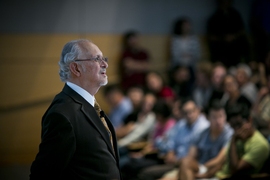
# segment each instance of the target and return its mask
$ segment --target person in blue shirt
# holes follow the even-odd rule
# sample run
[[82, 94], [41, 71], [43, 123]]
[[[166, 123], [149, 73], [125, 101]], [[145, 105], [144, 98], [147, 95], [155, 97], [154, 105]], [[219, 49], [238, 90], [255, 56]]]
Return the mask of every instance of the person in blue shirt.
[[218, 102], [214, 101], [208, 109], [208, 118], [210, 122], [210, 127], [209, 127], [201, 133], [201, 135], [194, 140], [189, 150], [188, 155], [181, 160], [179, 167], [165, 175], [162, 180], [174, 179], [189, 180], [205, 178], [212, 178], [222, 165], [220, 160], [225, 158], [227, 144], [228, 144], [233, 134], [233, 130], [226, 121], [226, 113], [224, 107]]
[[178, 121], [174, 127], [166, 133], [164, 137], [158, 138], [155, 143], [156, 148], [159, 150], [159, 154], [164, 160], [164, 164], [152, 166], [143, 170], [139, 175], [140, 179], [145, 179], [149, 180], [153, 179], [157, 179], [167, 172], [175, 168], [178, 164], [181, 159], [186, 156], [190, 147], [192, 143], [205, 129], [209, 127], [209, 122], [204, 115], [203, 115], [198, 107], [193, 100], [189, 99], [183, 102], [182, 110], [184, 114], [184, 118]]
[[115, 129], [116, 129], [121, 126], [124, 120], [133, 110], [133, 106], [131, 100], [127, 97], [126, 97], [124, 93], [121, 89], [119, 85], [115, 84], [111, 84], [107, 86], [106, 86], [103, 92], [106, 99], [111, 108], [109, 113], [108, 115]]

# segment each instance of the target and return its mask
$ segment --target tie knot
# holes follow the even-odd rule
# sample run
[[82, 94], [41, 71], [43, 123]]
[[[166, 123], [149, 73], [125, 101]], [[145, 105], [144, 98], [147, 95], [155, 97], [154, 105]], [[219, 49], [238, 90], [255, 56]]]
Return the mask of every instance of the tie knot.
[[101, 110], [100, 106], [95, 99], [94, 107], [97, 112], [100, 112]]

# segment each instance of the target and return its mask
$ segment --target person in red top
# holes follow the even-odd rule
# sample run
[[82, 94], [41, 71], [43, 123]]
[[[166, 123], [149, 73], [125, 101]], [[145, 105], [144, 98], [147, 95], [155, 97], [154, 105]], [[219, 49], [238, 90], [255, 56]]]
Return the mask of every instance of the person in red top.
[[143, 86], [145, 83], [145, 76], [149, 69], [149, 53], [139, 45], [139, 36], [137, 32], [133, 31], [128, 31], [130, 32], [125, 33], [123, 43], [123, 52], [121, 56], [120, 63], [121, 83], [124, 90], [126, 90], [132, 86], [136, 85]]
[[165, 84], [165, 82], [162, 77], [158, 72], [150, 71], [152, 72], [148, 72], [146, 76], [146, 86], [147, 90], [153, 93], [159, 98], [165, 100], [165, 101], [171, 108], [173, 105], [174, 101], [176, 97], [176, 95], [173, 89]]

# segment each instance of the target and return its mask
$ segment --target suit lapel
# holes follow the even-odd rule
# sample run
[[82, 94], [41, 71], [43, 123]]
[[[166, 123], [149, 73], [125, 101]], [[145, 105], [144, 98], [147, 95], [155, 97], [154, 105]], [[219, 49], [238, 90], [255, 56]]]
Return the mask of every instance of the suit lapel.
[[[69, 96], [75, 101], [80, 104], [81, 104], [81, 111], [86, 115], [88, 122], [92, 124], [101, 135], [109, 148], [110, 151], [113, 155], [115, 158], [114, 154], [110, 141], [109, 135], [108, 132], [100, 119], [93, 106], [90, 104], [82, 97], [68, 86], [66, 84], [63, 89], [63, 92]], [[112, 126], [110, 122], [108, 123], [107, 117], [105, 118], [109, 126], [109, 127], [112, 133]], [[113, 139], [115, 146], [115, 134], [113, 129]], [[115, 150], [115, 152], [118, 152], [118, 150]], [[117, 157], [118, 159], [118, 155], [116, 155]]]

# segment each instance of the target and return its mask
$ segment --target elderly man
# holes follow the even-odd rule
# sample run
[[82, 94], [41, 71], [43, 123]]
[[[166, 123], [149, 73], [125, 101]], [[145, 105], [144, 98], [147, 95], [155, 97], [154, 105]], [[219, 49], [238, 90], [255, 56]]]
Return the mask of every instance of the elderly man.
[[59, 64], [60, 68], [59, 74], [61, 79], [65, 84], [63, 90], [54, 99], [52, 103], [42, 118], [42, 138], [38, 153], [32, 165], [30, 177], [31, 180], [49, 180], [64, 180], [107, 179], [121, 179], [119, 168], [119, 159], [114, 129], [108, 118], [100, 108], [94, 96], [98, 91], [100, 87], [106, 85], [108, 81], [106, 73], [108, 66], [108, 61], [97, 46], [88, 40], [75, 40], [68, 43], [64, 46]]

